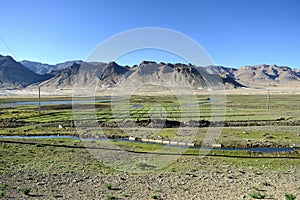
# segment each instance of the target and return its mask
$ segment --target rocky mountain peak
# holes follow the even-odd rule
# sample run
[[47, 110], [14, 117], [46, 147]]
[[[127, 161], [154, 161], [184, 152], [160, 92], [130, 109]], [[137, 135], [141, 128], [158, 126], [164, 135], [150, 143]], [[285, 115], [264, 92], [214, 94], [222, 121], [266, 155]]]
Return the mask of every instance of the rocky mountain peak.
[[143, 65], [156, 64], [158, 64], [154, 61], [142, 61], [139, 66]]

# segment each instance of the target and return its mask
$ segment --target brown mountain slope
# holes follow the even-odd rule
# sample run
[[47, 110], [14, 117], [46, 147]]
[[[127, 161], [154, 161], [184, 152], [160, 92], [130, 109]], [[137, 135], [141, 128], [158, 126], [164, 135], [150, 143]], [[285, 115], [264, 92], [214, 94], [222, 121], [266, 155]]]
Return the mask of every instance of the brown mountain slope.
[[104, 66], [105, 65], [95, 65], [88, 63], [84, 63], [80, 64], [74, 63], [72, 66], [64, 69], [59, 70], [54, 72], [54, 77], [48, 80], [47, 80], [41, 84], [43, 88], [47, 88], [66, 89], [72, 89], [75, 85], [78, 86], [86, 87], [90, 86], [91, 87], [100, 81], [99, 77], [103, 74]]
[[300, 83], [300, 76], [298, 75], [300, 74], [288, 67], [281, 67], [274, 65], [268, 65], [262, 64], [264, 65], [250, 66], [246, 66], [238, 69], [234, 74], [235, 79], [239, 82], [245, 85], [250, 87], [263, 86], [275, 86], [296, 85]]

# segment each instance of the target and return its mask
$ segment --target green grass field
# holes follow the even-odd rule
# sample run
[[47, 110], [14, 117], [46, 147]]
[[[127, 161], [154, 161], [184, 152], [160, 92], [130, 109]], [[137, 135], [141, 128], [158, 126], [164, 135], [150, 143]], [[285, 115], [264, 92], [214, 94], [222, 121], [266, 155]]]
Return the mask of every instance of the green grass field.
[[[299, 131], [299, 124], [291, 126], [289, 125], [300, 120], [300, 105], [298, 102], [300, 95], [286, 95], [272, 94], [270, 100], [269, 109], [267, 109], [266, 95], [226, 95], [226, 107], [216, 108], [222, 111], [212, 110], [212, 104], [213, 100], [208, 96], [200, 96], [192, 101], [186, 100], [182, 106], [174, 96], [134, 96], [124, 102], [117, 98], [113, 99], [113, 102], [97, 102], [93, 104], [87, 103], [80, 105], [76, 105], [76, 109], [72, 110], [72, 105], [42, 105], [40, 114], [39, 115], [37, 105], [4, 106], [0, 106], [0, 119], [2, 123], [0, 130], [0, 135], [77, 135], [76, 128], [72, 122], [74, 119], [87, 120], [94, 118], [101, 123], [110, 123], [129, 120], [133, 122], [158, 118], [166, 119], [172, 121], [186, 121], [200, 119], [213, 120], [212, 114], [225, 114], [224, 118], [225, 122], [247, 122], [252, 126], [246, 126], [224, 127], [219, 142], [230, 146], [230, 143], [234, 143], [235, 147], [239, 142], [244, 147], [248, 141], [257, 142], [268, 139], [271, 141], [277, 142], [287, 146], [300, 142]], [[146, 131], [153, 137], [159, 137], [165, 139], [171, 139], [176, 137], [180, 139], [187, 137], [201, 143], [204, 136], [208, 129], [204, 127], [198, 129], [197, 135], [178, 136], [176, 128], [166, 128], [156, 131], [150, 128]], [[139, 129], [133, 127], [132, 130], [127, 130], [123, 131], [118, 128], [105, 128], [103, 131], [107, 134], [140, 136]], [[25, 98], [1, 97], [0, 102], [3, 103], [36, 101], [36, 98]], [[67, 97], [51, 97], [42, 99], [43, 101], [72, 100]], [[261, 127], [256, 124], [261, 121], [271, 122]], [[199, 102], [199, 105], [187, 105], [191, 102]], [[273, 121], [283, 123], [278, 125], [272, 125]], [[96, 100], [107, 99], [107, 97], [97, 97]], [[60, 124], [65, 128], [58, 128]]]
[[[168, 119], [173, 120], [177, 120], [181, 117], [191, 119], [195, 119], [198, 115], [202, 119], [210, 119], [212, 111], [212, 103], [207, 100], [210, 96], [204, 96], [194, 101], [203, 102], [198, 105], [193, 105], [187, 109], [181, 108], [185, 105], [180, 105], [177, 100], [171, 97], [142, 97], [134, 97], [130, 100], [128, 105], [118, 101], [103, 103], [95, 103], [98, 105], [103, 105], [103, 108], [99, 109], [96, 108], [96, 115], [99, 120], [106, 121], [124, 119], [123, 116], [129, 117], [133, 120], [149, 118], [149, 115], [157, 115], [161, 114]], [[262, 95], [228, 95], [226, 98], [226, 107], [217, 109], [222, 109], [226, 112], [225, 121], [240, 121], [263, 120], [274, 120], [282, 118], [286, 118], [294, 120], [300, 120], [300, 114], [299, 110], [300, 106], [298, 99], [300, 99], [300, 95], [273, 95], [272, 94], [268, 111], [266, 97]], [[37, 110], [37, 105], [33, 106], [2, 107], [0, 111], [0, 119], [12, 119], [23, 120], [27, 122], [51, 122], [72, 120], [73, 113], [71, 108], [65, 109], [58, 106], [56, 108], [52, 106], [42, 106], [42, 113], [39, 117]], [[1, 103], [29, 101], [34, 101], [37, 99], [7, 98], [0, 98]], [[43, 100], [51, 101], [54, 98], [48, 98]], [[61, 98], [55, 100], [65, 100], [68, 98]], [[88, 114], [94, 114], [91, 110]], [[115, 108], [111, 109], [110, 104]], [[133, 107], [138, 104], [137, 108]]]

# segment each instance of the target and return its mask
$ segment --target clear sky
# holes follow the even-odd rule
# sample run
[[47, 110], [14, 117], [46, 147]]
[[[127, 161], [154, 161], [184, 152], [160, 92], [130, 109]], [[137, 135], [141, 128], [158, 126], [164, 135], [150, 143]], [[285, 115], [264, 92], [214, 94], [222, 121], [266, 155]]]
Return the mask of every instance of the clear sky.
[[[1, 2], [0, 55], [11, 55], [18, 61], [25, 59], [53, 64], [69, 60], [80, 59], [84, 60], [95, 47], [110, 36], [129, 29], [144, 27], [160, 27], [173, 29], [187, 35], [195, 40], [205, 48], [217, 65], [236, 67], [241, 67], [245, 65], [268, 64], [286, 65], [295, 68], [300, 68], [300, 0], [294, 0], [175, 0], [94, 0], [9, 0]], [[159, 61], [165, 56], [165, 61], [178, 62], [177, 58], [169, 55], [155, 57], [155, 53], [145, 52], [145, 61], [150, 59]], [[141, 52], [133, 61], [134, 56], [127, 59], [120, 59], [121, 64], [139, 63], [143, 56]]]

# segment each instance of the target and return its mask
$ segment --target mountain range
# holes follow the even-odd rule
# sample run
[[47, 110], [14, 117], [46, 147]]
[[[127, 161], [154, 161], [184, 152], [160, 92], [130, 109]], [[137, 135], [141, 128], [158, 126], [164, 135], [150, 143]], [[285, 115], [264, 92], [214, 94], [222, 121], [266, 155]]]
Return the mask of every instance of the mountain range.
[[44, 87], [59, 89], [66, 88], [71, 89], [76, 84], [91, 86], [97, 84], [96, 86], [104, 89], [113, 87], [117, 85], [136, 84], [144, 83], [151, 84], [164, 84], [172, 86], [176, 85], [181, 86], [191, 86], [194, 88], [207, 88], [212, 82], [217, 80], [224, 83], [226, 88], [234, 88], [247, 87], [256, 88], [296, 86], [300, 86], [300, 70], [291, 68], [286, 66], [268, 65], [265, 64], [253, 66], [246, 66], [238, 69], [229, 67], [219, 66], [209, 66], [203, 67], [178, 63], [177, 64], [165, 63], [158, 63], [150, 61], [144, 61], [137, 65], [131, 67], [118, 65], [116, 62], [105, 63], [99, 62], [88, 63], [80, 60], [70, 61], [53, 65], [29, 61], [24, 60], [20, 62], [15, 61], [11, 56], [0, 56], [0, 88], [5, 89], [18, 89], [30, 87], [38, 84]]
[[36, 73], [42, 75], [49, 74], [54, 71], [61, 69], [67, 68], [72, 66], [74, 63], [79, 64], [83, 63], [83, 61], [79, 60], [72, 61], [68, 61], [63, 63], [59, 63], [55, 65], [51, 65], [43, 63], [30, 61], [24, 60], [20, 62], [23, 65], [27, 68]]

